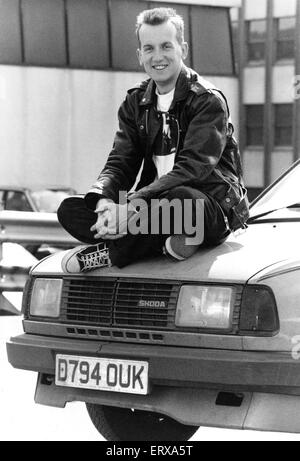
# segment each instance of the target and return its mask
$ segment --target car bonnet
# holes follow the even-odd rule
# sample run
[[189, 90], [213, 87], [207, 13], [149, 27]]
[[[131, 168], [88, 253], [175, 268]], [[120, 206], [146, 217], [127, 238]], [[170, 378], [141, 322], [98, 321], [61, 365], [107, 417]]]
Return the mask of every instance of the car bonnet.
[[[87, 277], [122, 277], [145, 278], [171, 280], [214, 282], [244, 283], [259, 272], [279, 262], [294, 258], [300, 253], [299, 246], [300, 222], [284, 223], [273, 223], [253, 224], [247, 230], [237, 234], [232, 234], [225, 243], [216, 247], [201, 249], [192, 257], [185, 261], [179, 262], [173, 262], [164, 257], [148, 258], [142, 261], [131, 264], [121, 269], [115, 267], [98, 269], [81, 275]], [[62, 276], [61, 261], [66, 252], [60, 252], [43, 260], [34, 267], [32, 273], [36, 275], [47, 274], [52, 276], [56, 274]]]

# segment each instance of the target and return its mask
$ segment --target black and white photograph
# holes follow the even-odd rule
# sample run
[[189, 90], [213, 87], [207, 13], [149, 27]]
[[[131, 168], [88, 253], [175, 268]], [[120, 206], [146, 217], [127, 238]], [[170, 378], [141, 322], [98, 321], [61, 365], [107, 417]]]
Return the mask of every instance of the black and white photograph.
[[100, 441], [100, 455], [139, 458], [157, 456], [194, 456], [204, 442], [233, 441], [300, 441], [300, 0], [0, 0], [0, 441]]

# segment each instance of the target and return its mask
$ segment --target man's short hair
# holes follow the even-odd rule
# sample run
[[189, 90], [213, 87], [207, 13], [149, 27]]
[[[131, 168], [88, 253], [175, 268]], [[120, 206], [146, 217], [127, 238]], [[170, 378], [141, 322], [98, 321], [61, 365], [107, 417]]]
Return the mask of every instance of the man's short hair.
[[175, 9], [171, 8], [160, 7], [142, 11], [137, 17], [136, 28], [136, 34], [140, 45], [140, 40], [139, 33], [140, 29], [143, 24], [154, 25], [152, 26], [159, 25], [165, 23], [170, 20], [174, 25], [176, 29], [176, 36], [179, 43], [182, 44], [184, 41], [184, 22], [181, 16], [177, 14]]

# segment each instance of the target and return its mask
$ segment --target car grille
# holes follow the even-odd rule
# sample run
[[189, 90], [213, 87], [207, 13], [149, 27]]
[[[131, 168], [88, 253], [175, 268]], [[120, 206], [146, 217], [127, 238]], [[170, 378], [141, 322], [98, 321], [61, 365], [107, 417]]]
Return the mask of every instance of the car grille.
[[95, 280], [78, 278], [79, 279], [65, 279], [63, 288], [61, 312], [61, 321], [76, 324], [86, 324], [107, 327], [129, 327], [148, 329], [174, 329], [176, 304], [180, 287], [179, 283], [157, 281], [110, 279]]

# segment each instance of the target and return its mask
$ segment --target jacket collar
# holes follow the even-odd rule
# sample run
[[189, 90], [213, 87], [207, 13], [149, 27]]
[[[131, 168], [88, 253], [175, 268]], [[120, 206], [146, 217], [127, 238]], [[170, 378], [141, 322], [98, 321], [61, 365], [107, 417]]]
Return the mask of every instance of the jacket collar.
[[[188, 93], [191, 88], [191, 83], [197, 80], [197, 74], [192, 72], [192, 70], [183, 65], [177, 80], [176, 84], [174, 97], [173, 102], [171, 107], [177, 102], [186, 98]], [[139, 104], [143, 106], [153, 104], [156, 99], [155, 93], [156, 85], [153, 79], [149, 79], [147, 87]]]

